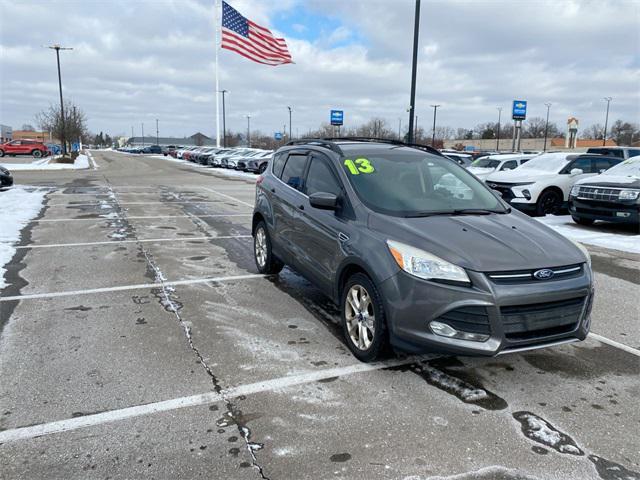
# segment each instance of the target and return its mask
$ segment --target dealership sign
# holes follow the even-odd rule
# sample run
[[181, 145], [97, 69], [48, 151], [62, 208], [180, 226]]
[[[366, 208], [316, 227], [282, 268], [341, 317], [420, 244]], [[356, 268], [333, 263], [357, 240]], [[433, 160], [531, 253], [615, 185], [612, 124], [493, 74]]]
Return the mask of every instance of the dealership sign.
[[343, 125], [344, 116], [344, 112], [341, 110], [331, 110], [330, 119], [330, 123], [335, 126], [339, 126]]
[[526, 118], [527, 105], [527, 101], [517, 100], [513, 100], [512, 120], [525, 120]]

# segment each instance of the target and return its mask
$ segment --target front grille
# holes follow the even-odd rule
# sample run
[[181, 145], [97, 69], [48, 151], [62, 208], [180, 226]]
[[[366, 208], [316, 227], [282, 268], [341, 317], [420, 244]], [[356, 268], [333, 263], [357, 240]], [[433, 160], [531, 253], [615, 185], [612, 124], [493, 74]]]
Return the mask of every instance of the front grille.
[[602, 187], [580, 186], [577, 196], [580, 199], [585, 199], [607, 201], [613, 202], [614, 201], [618, 201], [620, 189]]
[[591, 215], [595, 215], [605, 217], [611, 217], [615, 216], [615, 211], [604, 210], [600, 209], [590, 209], [577, 207], [575, 212], [579, 213]]
[[448, 324], [458, 330], [471, 333], [490, 334], [490, 326], [488, 313], [485, 307], [466, 306], [452, 310], [438, 317], [437, 320]]
[[535, 282], [559, 280], [578, 276], [582, 274], [582, 270], [583, 268], [581, 264], [547, 268], [554, 273], [551, 277], [544, 280], [537, 279], [534, 275], [534, 273], [543, 269], [535, 269], [510, 271], [490, 272], [486, 274], [494, 283], [503, 284], [511, 284]]
[[559, 334], [568, 332], [574, 329], [577, 325], [584, 307], [585, 297], [580, 297], [572, 299], [560, 301], [526, 305], [508, 306], [500, 308], [505, 336], [512, 340], [522, 340]]
[[514, 185], [512, 184], [508, 184], [493, 182], [487, 182], [487, 185], [491, 188], [499, 192], [504, 200], [508, 201], [514, 198], [514, 195], [511, 189]]

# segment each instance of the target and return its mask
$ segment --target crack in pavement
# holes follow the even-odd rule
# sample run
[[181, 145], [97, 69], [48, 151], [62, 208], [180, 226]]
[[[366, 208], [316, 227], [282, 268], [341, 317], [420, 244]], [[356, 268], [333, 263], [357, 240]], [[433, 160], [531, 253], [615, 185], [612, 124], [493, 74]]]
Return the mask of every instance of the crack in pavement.
[[[176, 288], [165, 285], [166, 278], [154, 259], [150, 251], [145, 248], [142, 243], [137, 243], [138, 249], [143, 255], [148, 267], [152, 270], [156, 281], [159, 286], [154, 293], [159, 299], [161, 304], [167, 312], [173, 313], [176, 319], [182, 328], [190, 348], [196, 356], [199, 362], [211, 379], [214, 391], [221, 396], [227, 410], [226, 415], [233, 421], [228, 424], [235, 424], [244, 441], [248, 452], [252, 460], [252, 465], [257, 471], [263, 480], [271, 480], [265, 474], [263, 468], [258, 462], [255, 452], [263, 448], [262, 444], [251, 441], [251, 431], [244, 420], [241, 412], [224, 392], [219, 380], [195, 344], [192, 333], [190, 322], [184, 319], [180, 313], [183, 305], [173, 297]], [[108, 179], [104, 177], [112, 198], [116, 205], [116, 210], [122, 220], [127, 226], [132, 237], [138, 241], [136, 229], [126, 218], [126, 214], [119, 201], [117, 196]], [[202, 227], [196, 224], [198, 228]]]

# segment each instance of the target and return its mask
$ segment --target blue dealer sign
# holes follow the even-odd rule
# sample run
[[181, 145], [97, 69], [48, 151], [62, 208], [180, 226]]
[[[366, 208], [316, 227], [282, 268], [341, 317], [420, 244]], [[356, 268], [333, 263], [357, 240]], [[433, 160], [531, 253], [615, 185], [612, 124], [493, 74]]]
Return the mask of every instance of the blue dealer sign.
[[517, 120], [522, 120], [526, 119], [527, 101], [518, 100], [514, 100], [513, 102], [512, 119]]
[[331, 126], [332, 125], [339, 126], [343, 125], [344, 115], [344, 111], [340, 110], [331, 110], [330, 119]]

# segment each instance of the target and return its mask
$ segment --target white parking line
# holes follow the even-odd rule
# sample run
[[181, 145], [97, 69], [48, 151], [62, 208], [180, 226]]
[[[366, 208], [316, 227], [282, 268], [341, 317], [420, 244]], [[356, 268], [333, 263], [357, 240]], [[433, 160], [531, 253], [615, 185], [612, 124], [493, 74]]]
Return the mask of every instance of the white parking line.
[[254, 207], [254, 205], [243, 201], [231, 196], [211, 189], [206, 187], [201, 187], [205, 190], [212, 193], [228, 198], [242, 204], [252, 208]]
[[[161, 205], [184, 204], [218, 204], [222, 201], [210, 200], [208, 201], [170, 201], [164, 202], [160, 201], [142, 202], [118, 202], [119, 205]], [[48, 204], [47, 207], [72, 207], [101, 206], [106, 204], [102, 202], [93, 202], [91, 203], [78, 203]], [[118, 205], [114, 204], [108, 204], [112, 208], [117, 208]]]
[[[241, 213], [239, 214], [220, 214], [198, 215], [169, 215], [147, 216], [127, 216], [127, 220], [134, 219], [152, 219], [175, 218], [191, 218], [195, 217], [200, 218], [223, 217], [245, 217], [252, 216], [252, 213]], [[105, 221], [120, 220], [120, 217], [111, 218], [105, 217], [97, 217], [93, 218], [83, 218], [39, 219], [32, 220], [32, 222], [56, 222], [79, 221]]]
[[625, 351], [632, 354], [640, 357], [640, 350], [634, 348], [624, 344], [608, 338], [592, 332], [589, 333], [589, 337], [601, 342], [617, 348]]
[[344, 367], [323, 370], [273, 379], [231, 388], [221, 393], [210, 392], [115, 410], [31, 426], [0, 431], [0, 443], [20, 441], [51, 434], [55, 434], [127, 419], [189, 407], [205, 405], [222, 401], [223, 398], [234, 398], [244, 395], [274, 391], [321, 380], [405, 365], [415, 362], [417, 358], [406, 358], [368, 364], [360, 363]]
[[91, 242], [65, 243], [53, 244], [32, 245], [16, 246], [15, 249], [37, 249], [46, 248], [69, 247], [86, 246], [109, 245], [116, 245], [126, 243], [148, 243], [171, 242], [183, 242], [193, 240], [206, 240], [231, 239], [252, 238], [252, 235], [236, 235], [232, 236], [211, 236], [191, 237], [144, 239], [118, 240]]
[[150, 283], [97, 288], [81, 290], [43, 293], [0, 297], [0, 302], [19, 301], [33, 299], [52, 298], [81, 295], [85, 295], [114, 292], [144, 289], [155, 288], [163, 286], [175, 286], [201, 284], [233, 281], [260, 278], [264, 278], [266, 275], [258, 274], [247, 274], [245, 275], [228, 276], [172, 281], [167, 281], [160, 283]]

